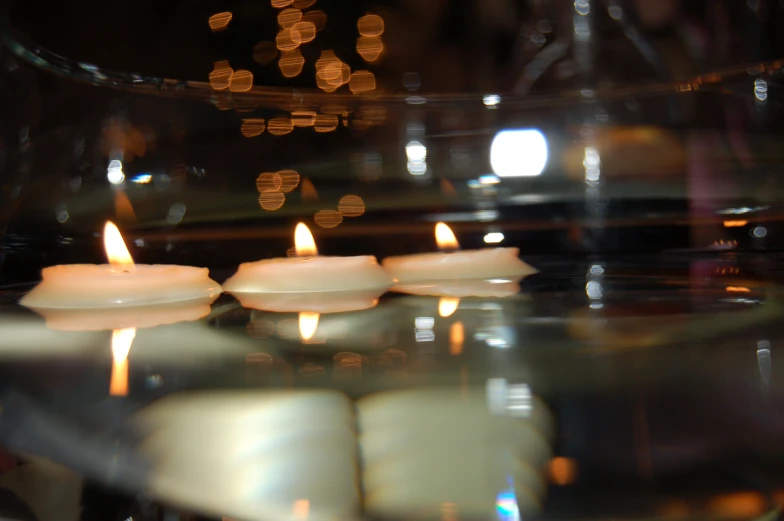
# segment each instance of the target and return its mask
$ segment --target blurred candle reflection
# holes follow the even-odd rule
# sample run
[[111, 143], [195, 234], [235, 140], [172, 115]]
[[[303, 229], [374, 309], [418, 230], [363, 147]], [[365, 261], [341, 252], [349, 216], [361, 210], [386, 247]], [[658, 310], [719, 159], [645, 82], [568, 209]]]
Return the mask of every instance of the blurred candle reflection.
[[129, 371], [128, 360], [130, 349], [136, 334], [136, 328], [128, 328], [113, 331], [111, 344], [112, 356], [113, 361], [110, 382], [110, 388], [109, 392], [111, 396], [126, 396], [128, 393], [128, 375]]

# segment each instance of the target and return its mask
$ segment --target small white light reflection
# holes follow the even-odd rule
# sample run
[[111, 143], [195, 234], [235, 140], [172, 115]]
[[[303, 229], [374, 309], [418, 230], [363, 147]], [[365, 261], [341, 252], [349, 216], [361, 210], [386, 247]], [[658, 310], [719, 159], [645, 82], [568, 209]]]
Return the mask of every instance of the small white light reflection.
[[599, 282], [595, 281], [589, 281], [586, 285], [586, 293], [589, 298], [593, 300], [601, 299], [603, 294], [603, 290], [602, 286]]
[[415, 333], [415, 338], [416, 342], [430, 342], [435, 340], [435, 333], [431, 330], [417, 330]]
[[755, 227], [751, 232], [754, 237], [758, 238], [762, 238], [766, 237], [768, 232], [766, 228], [761, 226], [757, 227]]
[[110, 183], [115, 185], [120, 184], [125, 180], [125, 176], [122, 167], [122, 162], [119, 160], [112, 160], [109, 164], [107, 170], [107, 178]]
[[599, 183], [600, 177], [600, 173], [601, 161], [599, 153], [597, 149], [593, 147], [586, 147], [583, 165], [585, 169], [585, 182], [590, 186], [595, 186]]
[[593, 275], [603, 275], [604, 273], [604, 267], [598, 264], [595, 264], [590, 267], [589, 272]]
[[604, 305], [603, 303], [591, 303], [589, 307], [590, 307], [590, 309], [598, 310], [599, 309], [603, 309]]
[[761, 340], [757, 342], [757, 357], [761, 378], [765, 386], [769, 386], [772, 368], [771, 357], [771, 344], [769, 340]]
[[512, 282], [512, 280], [510, 279], [488, 279], [487, 282], [493, 284], [504, 284]]
[[623, 9], [618, 5], [613, 5], [608, 8], [609, 16], [615, 20], [621, 20], [623, 17]]
[[499, 232], [492, 232], [484, 235], [484, 242], [488, 244], [497, 244], [502, 242], [505, 238], [503, 233]]
[[574, 4], [575, 10], [579, 15], [584, 16], [588, 15], [590, 12], [590, 4], [589, 0], [575, 0]]
[[170, 207], [169, 212], [167, 216], [167, 221], [171, 224], [176, 224], [181, 222], [186, 212], [186, 206], [180, 203], [176, 203]]
[[485, 222], [497, 220], [499, 216], [499, 212], [496, 210], [480, 210], [474, 214], [477, 220], [481, 222]]
[[407, 158], [407, 167], [409, 172], [413, 175], [423, 175], [427, 170], [426, 160], [427, 156], [427, 149], [423, 144], [418, 141], [410, 141], [405, 147]]
[[426, 98], [419, 96], [410, 96], [406, 98], [406, 102], [409, 104], [416, 105], [424, 104], [427, 102]]
[[755, 80], [754, 93], [756, 98], [760, 101], [766, 101], [768, 96], [768, 86], [766, 81], [762, 79]]
[[480, 184], [485, 185], [495, 185], [500, 183], [500, 177], [490, 174], [486, 174], [481, 176], [480, 176], [478, 180]]
[[66, 207], [63, 205], [59, 207], [56, 215], [56, 219], [59, 223], [63, 224], [64, 223], [68, 220], [70, 216], [68, 212]]
[[152, 174], [147, 173], [145, 174], [140, 174], [136, 176], [131, 179], [131, 182], [138, 184], [149, 184], [152, 180]]
[[485, 95], [483, 98], [483, 102], [485, 106], [492, 107], [496, 106], [500, 103], [501, 99], [500, 95], [495, 94], [491, 94], [489, 95]]
[[520, 521], [521, 517], [517, 500], [513, 487], [509, 487], [508, 489], [498, 494], [496, 501], [496, 511], [499, 521]]
[[415, 329], [432, 329], [435, 322], [434, 317], [415, 317]]
[[505, 339], [501, 338], [489, 338], [485, 340], [488, 346], [501, 349], [510, 347], [508, 343]]
[[500, 177], [538, 176], [543, 172], [548, 160], [548, 148], [546, 138], [538, 129], [522, 129], [520, 130], [505, 130], [498, 133], [493, 139], [490, 152], [490, 160], [493, 171]]
[[427, 155], [427, 151], [426, 147], [417, 141], [410, 141], [406, 146], [406, 152], [408, 161], [413, 162], [425, 162]]

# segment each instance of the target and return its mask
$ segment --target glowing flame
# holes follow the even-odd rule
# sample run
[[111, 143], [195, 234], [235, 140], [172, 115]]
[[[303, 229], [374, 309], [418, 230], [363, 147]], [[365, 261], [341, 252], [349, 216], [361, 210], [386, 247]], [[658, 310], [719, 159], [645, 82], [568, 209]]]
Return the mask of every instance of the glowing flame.
[[456, 297], [441, 297], [439, 301], [438, 308], [438, 312], [440, 317], [448, 317], [452, 315], [457, 309], [460, 302], [460, 298]]
[[444, 222], [438, 222], [435, 227], [435, 235], [437, 244], [440, 249], [444, 249], [451, 250], [459, 248], [459, 244], [453, 232]]
[[750, 293], [752, 291], [748, 288], [746, 287], [741, 287], [727, 286], [726, 289], [727, 292], [729, 292]]
[[295, 249], [297, 256], [314, 256], [319, 254], [313, 237], [307, 226], [303, 223], [298, 223], [295, 229]]
[[311, 339], [316, 333], [320, 316], [319, 312], [299, 312], [299, 330], [301, 338], [306, 341]]
[[110, 396], [126, 396], [128, 393], [128, 355], [136, 333], [136, 328], [128, 328], [126, 329], [114, 330], [112, 334], [112, 350], [113, 360], [110, 384]]
[[462, 353], [464, 340], [464, 326], [462, 322], [455, 322], [450, 326], [449, 337], [450, 355], [454, 356], [458, 356]]
[[112, 266], [120, 268], [125, 271], [132, 271], [136, 269], [132, 258], [117, 227], [111, 221], [107, 221], [104, 230], [104, 243], [105, 249], [109, 262]]
[[568, 485], [576, 481], [577, 473], [577, 464], [575, 460], [563, 457], [554, 457], [550, 462], [548, 466], [550, 481], [557, 485]]
[[742, 227], [747, 225], [749, 221], [745, 220], [727, 220], [723, 222], [724, 227]]

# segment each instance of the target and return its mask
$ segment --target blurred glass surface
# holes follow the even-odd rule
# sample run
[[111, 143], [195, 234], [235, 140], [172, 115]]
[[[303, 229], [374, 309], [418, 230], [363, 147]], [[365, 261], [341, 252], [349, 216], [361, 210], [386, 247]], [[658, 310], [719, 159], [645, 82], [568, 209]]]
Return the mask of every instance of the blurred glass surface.
[[[778, 347], [782, 341], [782, 183], [784, 5], [774, 0], [529, 0], [379, 1], [289, 0], [115, 3], [91, 0], [75, 3], [8, 2], [0, 21], [0, 518], [23, 519], [442, 519], [773, 519], [784, 504], [783, 399]], [[152, 310], [138, 328], [105, 326], [119, 319], [112, 311], [39, 315], [17, 304], [47, 265], [105, 262], [100, 234], [106, 220], [117, 222], [136, 262], [204, 266], [221, 283], [243, 262], [293, 255], [294, 224], [307, 222], [322, 255], [397, 255], [435, 251], [434, 224], [448, 222], [463, 249], [510, 245], [540, 272], [519, 280], [452, 281], [403, 287], [383, 295], [357, 294], [288, 300], [220, 298], [210, 305]]]

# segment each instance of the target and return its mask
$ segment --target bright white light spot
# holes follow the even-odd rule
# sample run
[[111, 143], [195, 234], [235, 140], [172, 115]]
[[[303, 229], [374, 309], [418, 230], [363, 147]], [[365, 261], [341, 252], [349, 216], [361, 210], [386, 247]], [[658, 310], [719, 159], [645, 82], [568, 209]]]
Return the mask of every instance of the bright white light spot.
[[489, 107], [491, 106], [495, 106], [499, 104], [501, 100], [500, 96], [496, 94], [489, 94], [491, 95], [486, 95], [483, 97], [483, 101], [484, 105]]
[[600, 275], [604, 274], [604, 269], [601, 265], [595, 264], [591, 266], [590, 270], [589, 270], [592, 275]]
[[118, 184], [122, 183], [125, 179], [124, 173], [122, 169], [122, 165], [121, 161], [117, 160], [112, 160], [109, 164], [107, 170], [107, 177], [108, 181], [112, 184]]
[[417, 330], [415, 333], [415, 340], [418, 342], [430, 342], [435, 340], [435, 333], [431, 330]]
[[484, 235], [484, 242], [488, 244], [498, 244], [504, 240], [504, 234], [499, 232], [492, 232]]
[[409, 162], [425, 162], [427, 155], [427, 151], [426, 147], [417, 141], [410, 141], [406, 146], [406, 154]]
[[591, 281], [586, 284], [586, 294], [590, 299], [594, 300], [602, 298], [603, 292], [602, 286], [599, 282]]
[[492, 141], [490, 153], [490, 160], [493, 171], [501, 177], [539, 176], [544, 170], [548, 159], [548, 150], [546, 138], [539, 130], [533, 129], [525, 130], [507, 130], [499, 132]]
[[427, 164], [424, 162], [407, 162], [407, 168], [410, 174], [415, 176], [424, 175], [427, 170]]
[[490, 185], [499, 184], [500, 182], [500, 178], [494, 175], [490, 174], [486, 174], [481, 176], [480, 175], [479, 180], [480, 184], [485, 185]]
[[574, 5], [576, 11], [579, 15], [584, 16], [590, 13], [590, 4], [588, 0], [575, 0]]
[[409, 104], [417, 105], [424, 104], [427, 102], [426, 98], [419, 96], [410, 96], [406, 98], [406, 102]]
[[761, 101], [765, 101], [768, 96], [768, 86], [766, 81], [762, 79], [756, 79], [755, 82], [754, 92], [757, 99]]
[[434, 325], [435, 321], [434, 322], [434, 317], [416, 317], [415, 321], [415, 325], [416, 329], [432, 329]]
[[757, 238], [762, 238], [766, 236], [768, 232], [766, 228], [764, 227], [755, 227], [752, 231], [753, 236]]
[[509, 346], [506, 340], [501, 338], [486, 338], [486, 344], [491, 347], [503, 349], [509, 347]]
[[488, 279], [487, 282], [493, 284], [503, 284], [512, 282], [512, 280], [508, 279]]
[[132, 178], [131, 182], [138, 184], [148, 184], [150, 183], [152, 179], [152, 175], [148, 173], [149, 174], [140, 174]]

